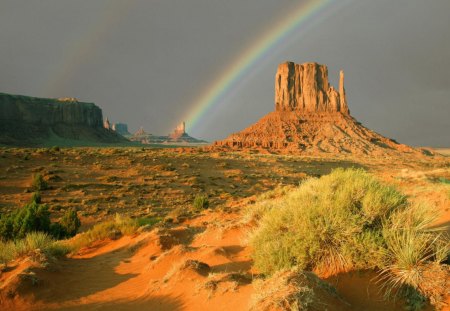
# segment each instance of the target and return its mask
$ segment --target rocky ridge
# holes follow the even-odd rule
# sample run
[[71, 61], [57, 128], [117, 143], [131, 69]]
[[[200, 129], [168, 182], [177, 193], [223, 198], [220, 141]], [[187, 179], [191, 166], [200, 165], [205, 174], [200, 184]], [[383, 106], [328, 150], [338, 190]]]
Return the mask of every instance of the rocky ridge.
[[74, 98], [50, 99], [0, 93], [0, 144], [13, 145], [38, 145], [51, 138], [55, 138], [96, 142], [117, 142], [126, 141], [124, 138], [110, 130], [103, 128], [103, 118], [102, 111], [99, 107], [92, 103], [80, 102]]

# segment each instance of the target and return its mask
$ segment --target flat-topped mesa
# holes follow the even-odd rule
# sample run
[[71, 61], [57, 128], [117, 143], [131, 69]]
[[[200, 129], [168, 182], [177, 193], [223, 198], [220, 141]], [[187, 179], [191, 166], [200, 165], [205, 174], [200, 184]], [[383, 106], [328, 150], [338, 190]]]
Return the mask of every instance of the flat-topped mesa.
[[120, 142], [127, 142], [124, 138], [110, 130], [111, 126], [107, 118], [104, 120], [101, 108], [93, 103], [81, 102], [74, 98], [64, 98], [52, 99], [0, 93], [0, 144], [23, 146], [36, 146], [51, 143], [55, 138], [65, 140], [68, 144], [77, 139], [81, 145], [99, 142], [115, 143]]
[[279, 65], [275, 78], [275, 111], [297, 111], [303, 113], [328, 112], [340, 112], [344, 114], [349, 114], [344, 85], [344, 72], [340, 71], [339, 91], [329, 85], [328, 78], [328, 70], [326, 66], [315, 63], [296, 64], [292, 62], [286, 62]]

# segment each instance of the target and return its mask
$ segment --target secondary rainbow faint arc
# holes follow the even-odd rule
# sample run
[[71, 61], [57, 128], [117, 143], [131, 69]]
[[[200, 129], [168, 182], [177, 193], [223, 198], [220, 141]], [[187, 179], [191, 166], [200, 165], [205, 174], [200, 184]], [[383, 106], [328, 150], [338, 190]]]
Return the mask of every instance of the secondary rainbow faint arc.
[[222, 97], [228, 93], [232, 89], [233, 85], [246, 75], [248, 71], [274, 47], [286, 37], [327, 6], [333, 2], [333, 0], [311, 0], [299, 6], [292, 14], [273, 29], [264, 35], [247, 49], [215, 82], [211, 84], [201, 96], [195, 101], [196, 105], [182, 120], [186, 120], [186, 124], [188, 131], [193, 129], [202, 118], [210, 109], [220, 102]]
[[89, 29], [87, 34], [79, 41], [70, 43], [62, 55], [63, 55], [61, 62], [55, 62], [54, 67], [54, 72], [46, 82], [42, 90], [47, 94], [55, 94], [59, 93], [61, 89], [71, 78], [76, 70], [82, 65], [89, 61], [89, 60], [95, 53], [100, 43], [114, 28], [134, 6], [135, 2], [136, 1], [129, 0], [125, 1], [121, 1], [111, 2], [104, 10], [104, 16], [98, 20], [96, 27]]

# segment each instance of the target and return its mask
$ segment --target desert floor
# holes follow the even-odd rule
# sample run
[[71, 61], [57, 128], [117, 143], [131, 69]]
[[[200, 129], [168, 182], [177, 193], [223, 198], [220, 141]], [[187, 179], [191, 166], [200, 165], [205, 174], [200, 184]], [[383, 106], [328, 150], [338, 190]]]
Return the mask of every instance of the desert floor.
[[[22, 207], [31, 197], [30, 187], [33, 174], [40, 172], [48, 182], [51, 189], [42, 191], [42, 199], [49, 207], [54, 218], [59, 218], [68, 207], [77, 208], [82, 224], [81, 231], [88, 229], [98, 222], [112, 218], [117, 213], [134, 217], [146, 217], [158, 220], [159, 224], [130, 236], [124, 236], [114, 240], [104, 240], [45, 267], [38, 267], [28, 260], [18, 260], [0, 275], [0, 291], [6, 292], [17, 277], [33, 273], [32, 282], [23, 282], [16, 288], [20, 295], [10, 295], [2, 301], [2, 310], [38, 310], [47, 309], [82, 310], [247, 310], [255, 293], [253, 281], [259, 278], [258, 272], [252, 267], [251, 250], [245, 241], [252, 225], [244, 220], [245, 209], [266, 192], [285, 185], [297, 185], [307, 178], [321, 176], [338, 167], [362, 167], [409, 196], [411, 201], [422, 201], [436, 207], [441, 214], [437, 225], [450, 224], [450, 156], [410, 158], [406, 155], [400, 158], [377, 158], [328, 155], [320, 157], [266, 154], [247, 152], [209, 152], [198, 149], [104, 148], [20, 149], [1, 148], [0, 153], [0, 213]], [[328, 278], [348, 304], [343, 307], [324, 305], [324, 310], [403, 310], [402, 303], [383, 300], [371, 271], [357, 271]], [[195, 210], [192, 203], [197, 194], [206, 194], [210, 202], [209, 208], [201, 211]]]

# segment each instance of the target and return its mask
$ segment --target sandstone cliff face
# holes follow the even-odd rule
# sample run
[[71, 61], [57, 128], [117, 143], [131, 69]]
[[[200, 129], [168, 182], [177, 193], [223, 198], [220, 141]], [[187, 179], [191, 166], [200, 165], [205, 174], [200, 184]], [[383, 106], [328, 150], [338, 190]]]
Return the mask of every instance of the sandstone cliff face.
[[102, 111], [99, 107], [92, 103], [79, 102], [73, 98], [49, 99], [0, 93], [0, 143], [7, 144], [22, 144], [37, 143], [46, 139], [53, 135], [62, 138], [100, 142], [114, 142], [123, 141], [124, 139], [115, 133], [103, 128], [103, 120]]
[[69, 125], [84, 125], [92, 127], [102, 127], [103, 119], [101, 109], [94, 104], [74, 101], [38, 98], [0, 93], [0, 120], [14, 120], [20, 122], [51, 125], [61, 123]]
[[405, 145], [399, 144], [393, 140], [386, 138], [363, 126], [351, 116], [348, 108], [344, 85], [344, 74], [341, 70], [338, 90], [328, 84], [328, 70], [326, 66], [315, 63], [295, 64], [290, 61], [279, 65], [275, 78], [275, 111], [271, 112], [249, 127], [240, 132], [231, 135], [223, 140], [215, 142], [216, 148], [251, 149], [265, 149], [278, 152], [313, 154], [322, 153], [345, 153], [379, 155], [385, 155], [401, 152], [420, 153], [420, 151]]
[[275, 78], [275, 111], [296, 111], [304, 113], [325, 112], [340, 112], [345, 114], [349, 114], [345, 93], [344, 84], [344, 74], [342, 70], [340, 73], [340, 78], [339, 93], [334, 87], [329, 85], [328, 78], [328, 70], [326, 66], [315, 63], [295, 64], [291, 62], [287, 62], [279, 65]]

